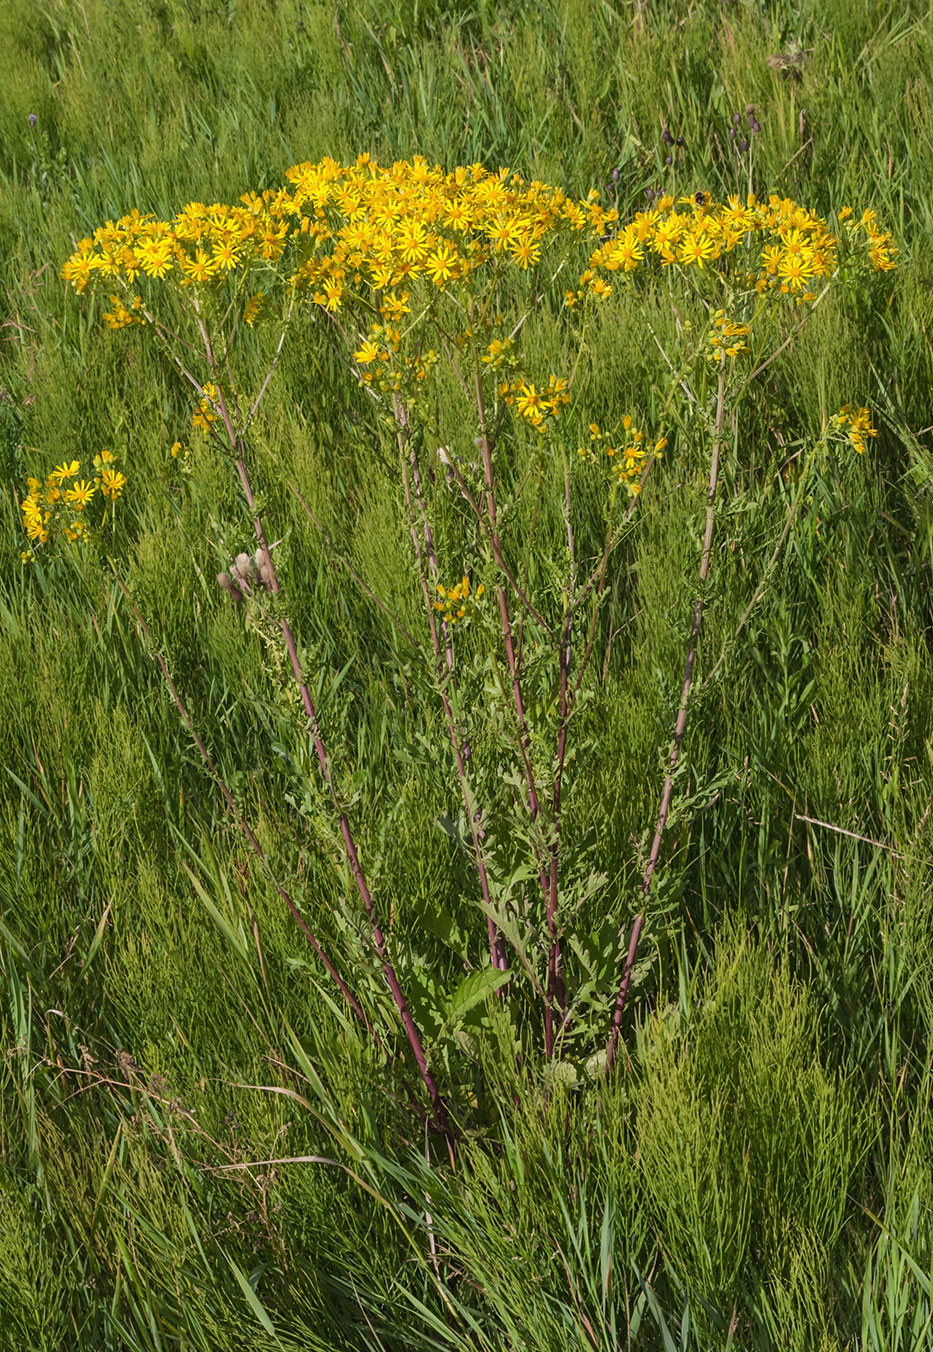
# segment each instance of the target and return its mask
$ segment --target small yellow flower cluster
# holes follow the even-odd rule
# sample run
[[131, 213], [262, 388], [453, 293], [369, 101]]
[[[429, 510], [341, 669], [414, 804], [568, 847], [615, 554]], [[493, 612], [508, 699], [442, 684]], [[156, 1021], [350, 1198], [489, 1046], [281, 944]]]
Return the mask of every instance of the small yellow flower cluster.
[[856, 410], [846, 403], [839, 412], [830, 419], [831, 426], [844, 433], [858, 454], [863, 454], [867, 447], [866, 437], [877, 437], [877, 429], [872, 426], [870, 411], [866, 406]]
[[217, 403], [218, 393], [216, 386], [212, 382], [208, 382], [202, 387], [204, 395], [192, 417], [192, 424], [206, 432], [210, 430], [211, 424], [216, 421], [218, 416], [214, 411]]
[[485, 593], [485, 586], [480, 583], [472, 593], [469, 576], [463, 575], [461, 582], [447, 589], [440, 583], [436, 588], [438, 598], [434, 603], [435, 611], [440, 612], [444, 621], [452, 625], [469, 618], [470, 614]]
[[749, 351], [748, 346], [741, 339], [750, 332], [750, 325], [742, 325], [726, 318], [723, 310], [719, 309], [713, 314], [713, 327], [708, 339], [707, 359], [715, 363], [723, 363], [726, 357], [733, 358]]
[[591, 423], [589, 443], [577, 449], [581, 458], [588, 461], [594, 461], [604, 455], [609, 459], [611, 474], [618, 484], [624, 486], [631, 496], [636, 496], [640, 491], [640, 480], [648, 454], [660, 460], [668, 443], [666, 437], [661, 437], [650, 447], [645, 446], [644, 433], [634, 426], [632, 417], [627, 414], [622, 418], [621, 437], [602, 430], [597, 423]]
[[850, 237], [857, 238], [860, 231], [864, 233], [868, 241], [870, 258], [873, 268], [878, 271], [892, 270], [896, 265], [893, 257], [898, 251], [891, 235], [879, 229], [875, 212], [867, 208], [856, 222], [850, 207], [844, 205], [839, 212], [839, 220]]
[[385, 393], [400, 391], [408, 378], [418, 382], [424, 381], [439, 359], [437, 353], [433, 348], [399, 357], [401, 334], [398, 329], [388, 324], [372, 324], [368, 335], [353, 355], [359, 365], [365, 367], [373, 366], [373, 370], [366, 369], [359, 374], [360, 384], [372, 384]]
[[[589, 293], [604, 299], [613, 289], [602, 274], [633, 271], [654, 255], [664, 266], [703, 267], [714, 263], [759, 292], [800, 293], [800, 301], [816, 299], [810, 288], [816, 279], [832, 276], [838, 265], [838, 242], [824, 219], [790, 199], [772, 194], [766, 203], [750, 193], [744, 203], [735, 195], [720, 204], [703, 191], [675, 202], [672, 196], [662, 197], [654, 207], [637, 213], [618, 234], [602, 243], [590, 258], [577, 290], [564, 293], [570, 305]], [[896, 252], [891, 236], [877, 230], [874, 213], [869, 211], [849, 231], [850, 243], [856, 243], [861, 230], [869, 242], [868, 258], [876, 270], [893, 267], [892, 255]], [[738, 274], [730, 258], [741, 244], [747, 246], [740, 258]]]
[[142, 324], [144, 320], [142, 309], [142, 298], [138, 295], [132, 298], [129, 310], [117, 294], [111, 294], [109, 298], [112, 309], [102, 316], [110, 329], [116, 331], [133, 324]]
[[481, 361], [495, 371], [505, 366], [509, 367], [514, 366], [515, 360], [512, 339], [507, 337], [503, 339], [494, 339], [489, 345], [487, 351], [482, 357]]
[[570, 399], [567, 379], [551, 374], [547, 386], [538, 389], [534, 383], [521, 376], [499, 385], [498, 394], [508, 406], [514, 406], [520, 417], [541, 433], [548, 431]]
[[34, 544], [45, 544], [56, 529], [60, 529], [66, 539], [72, 542], [88, 538], [89, 528], [83, 513], [99, 489], [102, 496], [114, 502], [121, 496], [127, 479], [115, 466], [116, 455], [109, 451], [103, 451], [93, 459], [94, 476], [91, 481], [79, 478], [81, 469], [79, 461], [64, 462], [53, 470], [43, 481], [31, 476], [27, 480], [28, 492], [21, 504], [25, 533]]
[[248, 326], [253, 327], [257, 320], [265, 297], [263, 292], [256, 292], [249, 300], [246, 304], [243, 311], [243, 320]]

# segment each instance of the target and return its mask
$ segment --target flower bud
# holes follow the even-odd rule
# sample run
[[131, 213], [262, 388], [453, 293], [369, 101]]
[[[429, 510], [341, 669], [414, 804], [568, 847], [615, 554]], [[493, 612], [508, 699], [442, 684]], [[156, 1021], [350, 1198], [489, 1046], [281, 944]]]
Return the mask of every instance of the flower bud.
[[234, 564], [234, 568], [237, 574], [244, 580], [248, 580], [253, 570], [253, 562], [249, 555], [243, 552], [236, 556]]
[[222, 572], [217, 575], [217, 582], [231, 597], [234, 603], [239, 602], [242, 598], [242, 593], [228, 573]]

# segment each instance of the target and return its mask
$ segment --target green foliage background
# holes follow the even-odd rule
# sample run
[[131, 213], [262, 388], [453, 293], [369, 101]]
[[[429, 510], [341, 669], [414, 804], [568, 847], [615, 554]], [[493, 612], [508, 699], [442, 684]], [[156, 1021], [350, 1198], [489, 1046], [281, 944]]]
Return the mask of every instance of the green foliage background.
[[[933, 1342], [933, 1213], [930, 1035], [933, 1024], [933, 770], [931, 332], [933, 321], [933, 18], [921, 0], [698, 0], [304, 3], [293, 0], [8, 0], [0, 9], [0, 479], [0, 1272], [0, 1342], [21, 1349], [425, 1348], [922, 1350]], [[903, 252], [881, 288], [826, 305], [769, 375], [768, 400], [741, 422], [730, 449], [699, 668], [708, 673], [752, 595], [784, 520], [792, 489], [774, 470], [776, 448], [810, 446], [841, 402], [870, 403], [881, 432], [863, 461], [825, 466], [760, 605], [691, 715], [679, 827], [658, 895], [653, 960], [628, 1011], [623, 1071], [604, 1089], [571, 1050], [555, 1074], [534, 1063], [515, 1104], [492, 1012], [462, 1029], [471, 1071], [456, 1088], [471, 1130], [456, 1173], [430, 1163], [379, 1057], [354, 1035], [270, 883], [250, 862], [104, 566], [24, 568], [17, 498], [27, 474], [113, 446], [130, 475], [115, 552], [206, 741], [255, 823], [265, 851], [324, 931], [344, 892], [325, 846], [297, 844], [260, 646], [215, 588], [217, 520], [241, 548], [248, 537], [222, 462], [198, 441], [184, 488], [168, 451], [189, 420], [170, 371], [136, 332], [114, 337], [57, 276], [76, 238], [134, 206], [159, 213], [276, 184], [296, 160], [374, 155], [509, 166], [584, 196], [595, 185], [626, 214], [644, 205], [647, 189], [781, 192], [821, 211], [873, 206]], [[324, 729], [356, 791], [361, 847], [417, 1009], [428, 1024], [462, 979], [470, 875], [441, 819], [457, 813], [438, 753], [444, 728], [406, 705], [403, 663], [388, 623], [347, 582], [287, 489], [296, 485], [365, 580], [416, 628], [420, 602], [388, 473], [296, 341], [264, 406], [262, 488], [276, 535], [286, 537], [296, 626], [319, 663]], [[605, 991], [635, 908], [633, 846], [653, 817], [676, 705], [701, 529], [704, 465], [673, 453], [644, 501], [619, 580], [620, 630], [583, 730], [571, 820], [611, 883], [581, 922], [579, 963]], [[648, 407], [661, 374], [635, 307], [593, 334], [592, 400], [611, 410]], [[762, 127], [742, 152], [728, 130], [750, 104]], [[393, 1018], [375, 974], [367, 998]]]

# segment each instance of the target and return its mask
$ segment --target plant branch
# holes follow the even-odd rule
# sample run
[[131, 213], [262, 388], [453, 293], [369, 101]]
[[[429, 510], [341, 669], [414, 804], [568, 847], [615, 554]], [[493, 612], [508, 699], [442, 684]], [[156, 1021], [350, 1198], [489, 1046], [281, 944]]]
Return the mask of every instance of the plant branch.
[[[665, 779], [654, 836], [641, 888], [645, 904], [649, 895], [669, 814], [674, 778], [686, 727], [688, 707], [703, 611], [703, 593], [709, 572], [715, 517], [715, 503], [718, 481], [719, 458], [725, 413], [725, 373], [720, 369], [711, 455], [706, 524], [699, 573], [699, 584], [688, 641], [681, 693], [668, 772]], [[611, 1071], [616, 1051], [623, 1012], [635, 962], [639, 940], [645, 923], [646, 912], [643, 908], [634, 922], [622, 977], [613, 1013], [606, 1057], [606, 1075]]]

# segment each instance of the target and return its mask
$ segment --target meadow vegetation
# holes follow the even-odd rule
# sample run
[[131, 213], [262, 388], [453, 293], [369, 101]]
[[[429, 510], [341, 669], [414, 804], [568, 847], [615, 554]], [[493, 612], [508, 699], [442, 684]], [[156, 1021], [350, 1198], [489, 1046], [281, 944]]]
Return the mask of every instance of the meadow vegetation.
[[[0, 12], [0, 1334], [5, 1347], [67, 1349], [450, 1349], [476, 1352], [919, 1352], [933, 1343], [933, 27], [927, 4], [797, 0], [8, 0]], [[396, 241], [427, 274], [370, 286], [372, 238], [345, 276], [273, 233], [319, 190], [320, 165], [355, 189], [382, 164], [418, 191], [456, 169], [498, 213], [499, 166], [520, 175], [542, 227], [463, 254]], [[204, 209], [185, 209], [185, 255], [142, 244], [142, 277], [87, 268], [82, 240], [134, 209], [177, 223], [184, 204], [223, 202], [243, 207], [234, 258], [200, 254]], [[732, 243], [721, 226], [680, 239], [665, 267], [663, 222], [679, 210], [693, 221], [732, 211]], [[769, 269], [730, 263], [769, 212], [780, 247]], [[796, 202], [809, 212], [802, 269], [787, 258]], [[625, 222], [648, 220], [640, 243], [615, 244]], [[271, 281], [241, 288], [247, 254]], [[271, 231], [261, 258], [248, 214]]]

